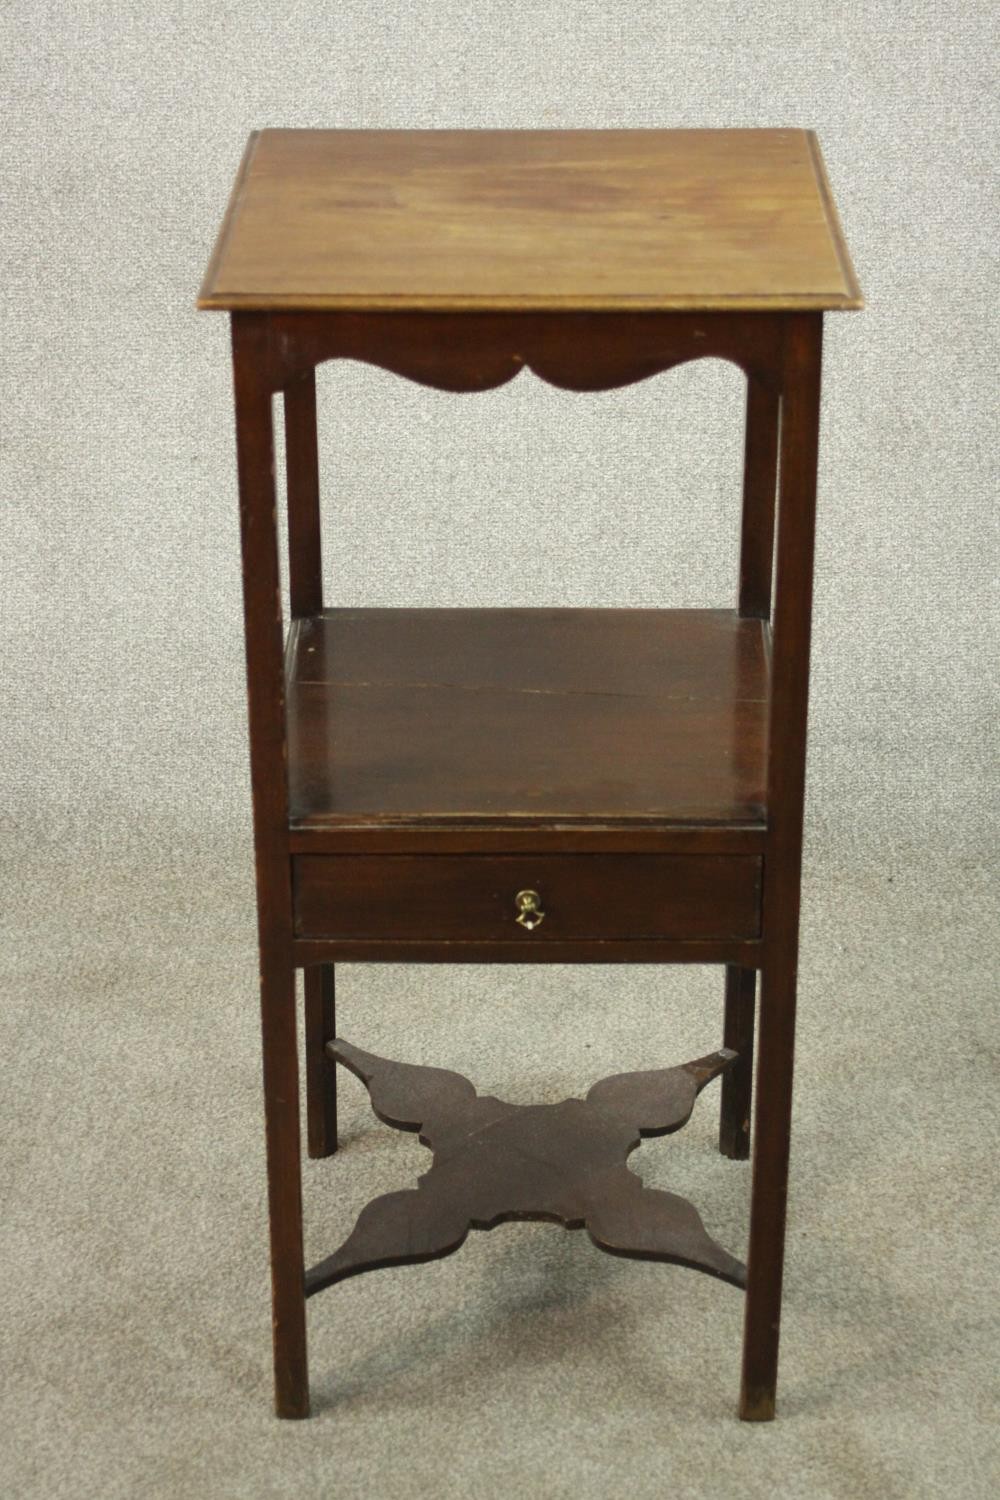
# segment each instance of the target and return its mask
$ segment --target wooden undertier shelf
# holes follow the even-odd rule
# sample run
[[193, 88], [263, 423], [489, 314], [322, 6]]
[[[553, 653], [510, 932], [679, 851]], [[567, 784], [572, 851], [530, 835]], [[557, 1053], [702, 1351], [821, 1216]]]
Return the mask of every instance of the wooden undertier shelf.
[[679, 849], [703, 832], [703, 848], [759, 848], [765, 824], [765, 752], [768, 675], [766, 625], [729, 611], [542, 609], [331, 610], [293, 622], [286, 657], [292, 849], [318, 849], [317, 835], [344, 835], [337, 847], [363, 849], [358, 836], [367, 831], [376, 847], [379, 830], [409, 830], [430, 837], [433, 829], [526, 829], [541, 823], [573, 830], [611, 826], [636, 830], [676, 831]]
[[625, 1163], [644, 1137], [671, 1134], [686, 1125], [700, 1090], [736, 1063], [737, 1054], [727, 1049], [674, 1068], [619, 1074], [595, 1082], [584, 1098], [569, 1098], [557, 1104], [519, 1106], [478, 1094], [472, 1082], [452, 1071], [393, 1062], [336, 1039], [325, 1049], [331, 1061], [341, 1063], [364, 1082], [377, 1117], [396, 1129], [415, 1131], [435, 1157], [415, 1188], [384, 1194], [364, 1207], [350, 1235], [336, 1252], [305, 1273], [306, 1296], [364, 1271], [431, 1261], [459, 1250], [471, 1228], [486, 1230], [511, 1220], [541, 1220], [587, 1230], [595, 1247], [619, 1256], [680, 1264], [744, 1288], [747, 1268], [709, 1235], [694, 1205], [674, 1194], [646, 1187]]

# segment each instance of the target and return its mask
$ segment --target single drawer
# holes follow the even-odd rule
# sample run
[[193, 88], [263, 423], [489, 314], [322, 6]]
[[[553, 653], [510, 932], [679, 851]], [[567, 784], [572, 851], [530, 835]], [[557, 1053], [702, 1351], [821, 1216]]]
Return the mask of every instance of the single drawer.
[[295, 932], [299, 937], [370, 940], [541, 943], [557, 940], [692, 940], [753, 939], [760, 933], [761, 858], [725, 855], [462, 855], [301, 855], [293, 859]]

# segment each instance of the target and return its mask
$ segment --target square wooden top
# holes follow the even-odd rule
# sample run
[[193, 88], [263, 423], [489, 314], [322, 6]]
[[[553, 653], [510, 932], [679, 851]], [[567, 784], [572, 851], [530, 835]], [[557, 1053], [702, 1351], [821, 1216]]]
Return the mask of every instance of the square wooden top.
[[380, 130], [263, 130], [251, 136], [199, 298], [198, 307], [210, 309], [643, 310], [744, 310], [851, 309], [863, 305], [813, 132], [798, 130]]

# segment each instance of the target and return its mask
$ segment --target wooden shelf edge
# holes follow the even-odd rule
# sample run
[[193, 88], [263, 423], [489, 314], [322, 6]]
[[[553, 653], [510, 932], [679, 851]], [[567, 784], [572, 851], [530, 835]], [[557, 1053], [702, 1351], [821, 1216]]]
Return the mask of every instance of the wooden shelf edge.
[[619, 941], [550, 941], [536, 946], [523, 942], [397, 942], [335, 939], [295, 939], [292, 946], [292, 962], [298, 968], [333, 962], [525, 964], [540, 963], [605, 964], [622, 963], [734, 965], [757, 969], [762, 966], [763, 940], [719, 940], [695, 942], [674, 942], [643, 940]]
[[287, 839], [290, 854], [433, 854], [570, 853], [582, 855], [604, 853], [750, 854], [763, 852], [768, 832], [763, 821], [745, 825], [702, 825], [670, 826], [634, 823], [600, 824], [546, 822], [524, 826], [426, 823], [358, 823], [335, 826], [291, 825]]

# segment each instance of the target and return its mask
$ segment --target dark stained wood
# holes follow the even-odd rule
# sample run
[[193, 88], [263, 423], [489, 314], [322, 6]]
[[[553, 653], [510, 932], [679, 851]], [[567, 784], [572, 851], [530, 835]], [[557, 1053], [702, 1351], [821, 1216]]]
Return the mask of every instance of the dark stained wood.
[[752, 376], [748, 381], [746, 419], [739, 589], [739, 612], [741, 616], [769, 620], [771, 607], [774, 525], [777, 494], [777, 472], [780, 405], [778, 389]]
[[323, 595], [321, 554], [321, 530], [315, 377], [314, 369], [309, 368], [299, 374], [284, 390], [286, 460], [288, 510], [289, 585], [290, 609], [293, 617], [312, 615], [323, 609]]
[[366, 940], [326, 938], [299, 938], [292, 945], [297, 965], [326, 962], [359, 963], [382, 962], [507, 964], [511, 963], [648, 964], [680, 963], [700, 965], [733, 963], [758, 968], [763, 962], [763, 941], [734, 939], [693, 941], [647, 940], [601, 941], [590, 938], [564, 942], [552, 940], [537, 944], [504, 942]]
[[498, 821], [487, 825], [471, 821], [448, 825], [424, 821], [396, 824], [387, 821], [334, 824], [327, 828], [291, 828], [288, 843], [291, 853], [417, 854], [432, 849], [437, 853], [573, 853], [760, 854], [766, 846], [766, 827], [762, 824], [659, 824], [628, 820], [618, 823], [558, 823], [541, 818], [509, 825]]
[[733, 1062], [733, 1054], [723, 1051], [676, 1068], [618, 1075], [597, 1082], [584, 1099], [570, 1098], [559, 1104], [520, 1106], [477, 1094], [473, 1084], [455, 1072], [390, 1062], [339, 1040], [330, 1044], [329, 1053], [365, 1082], [377, 1117], [395, 1128], [419, 1132], [421, 1142], [433, 1150], [433, 1164], [414, 1189], [386, 1194], [367, 1205], [341, 1249], [306, 1273], [307, 1295], [364, 1271], [437, 1259], [459, 1249], [470, 1228], [488, 1230], [511, 1220], [548, 1220], [572, 1229], [586, 1227], [595, 1246], [615, 1254], [686, 1265], [743, 1287], [746, 1268], [711, 1239], [693, 1205], [672, 1194], [646, 1187], [625, 1164], [642, 1137], [673, 1133], [688, 1121], [698, 1092]]
[[656, 1137], [676, 1132], [688, 1122], [700, 1090], [716, 1077], [724, 1074], [736, 1063], [735, 1055], [728, 1049], [724, 1049], [674, 1068], [633, 1071], [607, 1076], [591, 1086], [586, 1097], [588, 1103], [597, 1107], [602, 1113], [612, 1115], [635, 1126], [641, 1137]]
[[237, 188], [199, 297], [202, 308], [316, 308], [557, 309], [746, 311], [860, 307], [862, 302], [827, 186], [815, 135], [804, 130], [475, 130], [265, 130], [251, 137]]
[[344, 827], [424, 825], [423, 848], [437, 849], [430, 825], [602, 824], [612, 821], [654, 825], [763, 827], [767, 669], [762, 625], [729, 611], [428, 609], [424, 610], [333, 610], [298, 624], [288, 646], [289, 773], [292, 825], [296, 834]]
[[305, 1051], [308, 1150], [310, 1158], [319, 1159], [333, 1155], [337, 1148], [337, 1108], [336, 1071], [326, 1052], [326, 1044], [335, 1037], [335, 971], [332, 962], [308, 966], [304, 972]]
[[[780, 358], [782, 327], [780, 316], [761, 313], [751, 320], [733, 313], [531, 313], [392, 312], [277, 313], [272, 316], [273, 335], [265, 375], [276, 391], [297, 380], [301, 372], [330, 359], [352, 359], [374, 364], [429, 387], [458, 392], [482, 391], [503, 385], [526, 369], [561, 390], [600, 391], [629, 385], [691, 360], [712, 357], [733, 361], [765, 389], [773, 387]], [[581, 345], [587, 346], [587, 360], [578, 359]]]
[[746, 1420], [767, 1420], [774, 1417], [780, 1323], [792, 1099], [813, 564], [820, 400], [822, 317], [803, 313], [788, 320], [784, 371], [768, 780], [769, 841], [764, 899], [765, 953], [760, 1005], [751, 1222], [740, 1415]]
[[[513, 942], [522, 947], [553, 941], [756, 938], [760, 931], [761, 860], [739, 856], [597, 855], [476, 856], [472, 855], [318, 855], [292, 859], [296, 936], [413, 941]], [[541, 908], [533, 931], [519, 923], [516, 896], [525, 890], [539, 893]]]
[[[322, 611], [323, 600], [321, 522], [315, 372], [308, 367], [286, 385], [284, 393], [290, 612], [295, 619]], [[334, 1035], [334, 971], [331, 963], [306, 969], [304, 977], [304, 1037], [308, 1155], [320, 1159], [334, 1153], [337, 1145], [336, 1072], [326, 1055], [325, 1045]]]
[[719, 1150], [730, 1159], [747, 1160], [750, 1154], [750, 1138], [755, 1016], [756, 970], [731, 963], [726, 969], [724, 1035], [724, 1047], [736, 1052], [738, 1058], [723, 1078], [720, 1118]]
[[256, 869], [272, 1286], [274, 1368], [277, 1412], [282, 1417], [304, 1417], [310, 1414], [306, 1346], [296, 1008], [291, 925], [290, 868], [287, 844], [288, 808], [284, 769], [285, 757], [282, 616], [275, 516], [274, 460], [271, 397], [257, 374], [268, 335], [266, 319], [251, 314], [235, 316], [232, 325], [251, 771]]
[[762, 626], [726, 610], [530, 608], [400, 609], [333, 609], [298, 624], [289, 647], [289, 675], [294, 684], [336, 684], [353, 681], [418, 685], [426, 681], [472, 692], [495, 690], [524, 694], [715, 701], [766, 701], [767, 676], [762, 665]]

